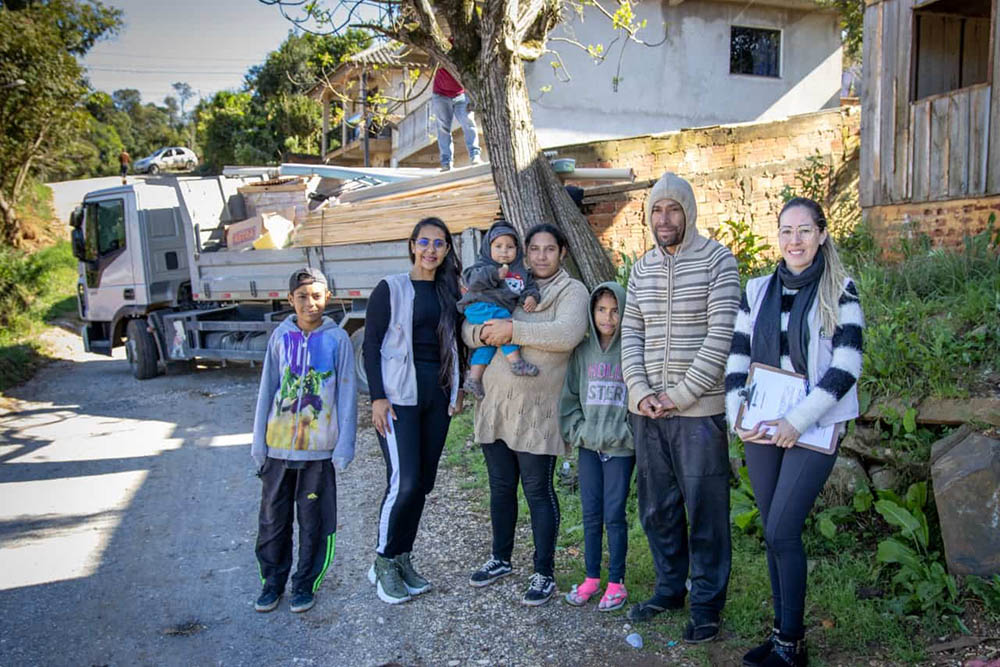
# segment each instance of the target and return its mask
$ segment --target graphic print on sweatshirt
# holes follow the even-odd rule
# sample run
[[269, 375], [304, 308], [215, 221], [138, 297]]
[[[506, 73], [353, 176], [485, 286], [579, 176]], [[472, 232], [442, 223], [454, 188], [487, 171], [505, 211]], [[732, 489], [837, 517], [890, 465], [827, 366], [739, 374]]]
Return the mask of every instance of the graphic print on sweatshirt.
[[509, 272], [504, 279], [506, 285], [513, 293], [520, 295], [525, 286], [525, 280], [519, 273]]
[[585, 405], [605, 405], [626, 407], [626, 385], [623, 379], [621, 363], [596, 362], [587, 364], [587, 391], [585, 401]]
[[299, 330], [284, 333], [282, 347], [284, 358], [281, 365], [284, 369], [279, 390], [275, 397], [268, 423], [266, 439], [269, 447], [281, 449], [310, 450], [311, 433], [329, 427], [334, 410], [324, 409], [322, 398], [325, 386], [336, 382], [334, 367], [336, 355], [336, 343], [333, 337], [321, 335], [306, 336]]

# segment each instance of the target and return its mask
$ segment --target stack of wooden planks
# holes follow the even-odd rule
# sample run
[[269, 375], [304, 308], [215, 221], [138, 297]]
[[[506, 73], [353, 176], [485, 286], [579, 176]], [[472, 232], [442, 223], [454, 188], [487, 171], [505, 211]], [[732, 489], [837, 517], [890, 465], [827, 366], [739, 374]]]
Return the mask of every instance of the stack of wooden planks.
[[472, 227], [486, 228], [501, 210], [490, 171], [478, 170], [468, 177], [405, 187], [390, 188], [385, 194], [358, 199], [315, 211], [297, 222], [293, 246], [321, 246], [399, 240], [408, 238], [415, 224], [421, 219], [432, 216], [440, 218], [454, 235]]

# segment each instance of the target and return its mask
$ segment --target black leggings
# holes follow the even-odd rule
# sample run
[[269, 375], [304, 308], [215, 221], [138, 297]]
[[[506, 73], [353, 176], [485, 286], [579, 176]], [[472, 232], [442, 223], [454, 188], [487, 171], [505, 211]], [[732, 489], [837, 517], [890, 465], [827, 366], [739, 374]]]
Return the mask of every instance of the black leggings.
[[391, 406], [397, 418], [392, 422], [392, 431], [387, 437], [377, 436], [386, 465], [386, 489], [379, 512], [377, 554], [390, 558], [412, 551], [427, 495], [432, 491], [451, 418], [448, 413], [449, 398], [439, 384], [438, 375], [439, 364], [416, 362], [418, 404], [414, 406]]
[[518, 508], [517, 487], [519, 478], [529, 507], [535, 551], [534, 556], [534, 571], [547, 576], [554, 576], [554, 553], [560, 518], [560, 510], [553, 484], [556, 457], [552, 455], [537, 455], [511, 450], [503, 440], [482, 444], [490, 485], [490, 510], [493, 536], [492, 555], [504, 561], [510, 561], [513, 549]]
[[804, 638], [804, 610], [807, 574], [807, 562], [802, 540], [804, 522], [833, 467], [837, 455], [829, 455], [798, 447], [785, 449], [770, 445], [746, 443], [745, 454], [749, 476], [764, 525], [767, 548], [767, 560], [772, 588], [775, 622], [781, 634], [791, 639]]

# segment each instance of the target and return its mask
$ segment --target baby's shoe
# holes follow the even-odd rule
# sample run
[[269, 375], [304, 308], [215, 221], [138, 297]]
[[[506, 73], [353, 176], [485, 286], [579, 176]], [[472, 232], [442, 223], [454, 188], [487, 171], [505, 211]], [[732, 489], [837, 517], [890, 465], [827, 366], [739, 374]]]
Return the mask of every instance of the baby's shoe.
[[533, 364], [522, 359], [511, 363], [511, 370], [514, 375], [519, 376], [537, 376], [539, 372], [538, 367]]
[[484, 387], [481, 381], [474, 379], [471, 377], [466, 377], [463, 386], [463, 390], [473, 395], [477, 400], [481, 400], [485, 397]]
[[568, 603], [574, 606], [582, 606], [586, 604], [592, 596], [596, 594], [600, 589], [600, 579], [587, 577], [581, 585], [574, 585], [569, 593], [566, 594], [565, 599]]
[[617, 583], [609, 582], [606, 590], [599, 603], [598, 610], [602, 612], [606, 612], [618, 610], [624, 607], [627, 601], [628, 595], [625, 585], [622, 583]]

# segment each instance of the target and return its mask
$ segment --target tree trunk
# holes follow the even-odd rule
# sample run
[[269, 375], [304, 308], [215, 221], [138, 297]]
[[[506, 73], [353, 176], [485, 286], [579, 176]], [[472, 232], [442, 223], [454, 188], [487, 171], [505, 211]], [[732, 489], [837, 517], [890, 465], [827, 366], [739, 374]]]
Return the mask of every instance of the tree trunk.
[[2, 229], [0, 229], [0, 241], [7, 245], [14, 247], [19, 247], [21, 240], [21, 222], [18, 217], [14, 205], [8, 201], [1, 191], [0, 194], [0, 225], [2, 225]]
[[495, 45], [480, 60], [476, 80], [469, 87], [476, 93], [480, 118], [492, 168], [493, 177], [504, 215], [523, 236], [534, 225], [545, 222], [553, 223], [565, 234], [569, 242], [570, 252], [588, 289], [614, 278], [615, 270], [610, 258], [593, 233], [586, 218], [581, 214], [542, 153], [533, 125], [523, 63], [521, 59], [503, 48], [504, 39], [490, 39], [484, 34], [483, 43]]

